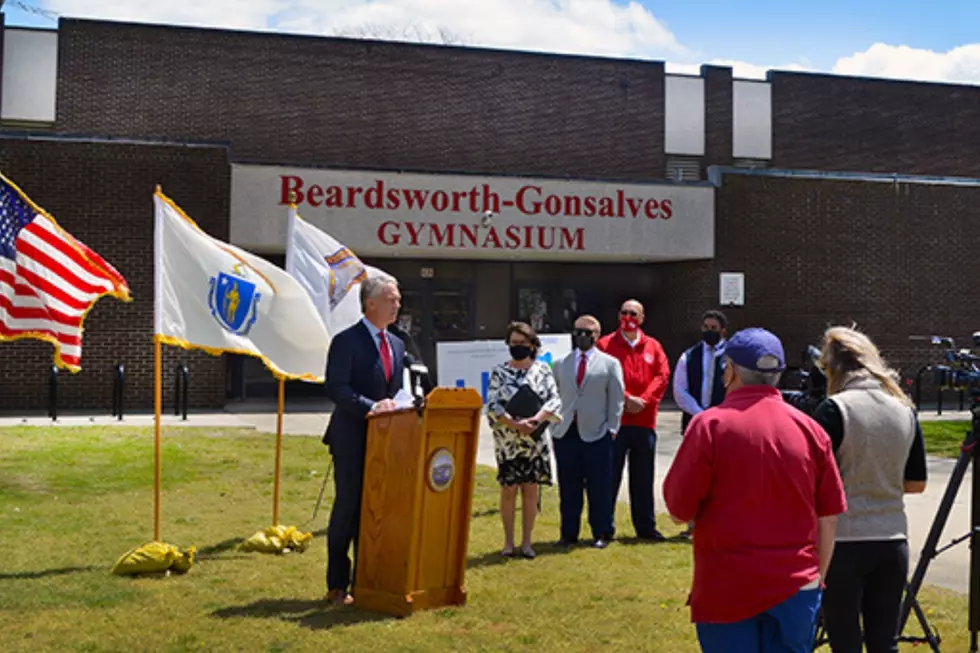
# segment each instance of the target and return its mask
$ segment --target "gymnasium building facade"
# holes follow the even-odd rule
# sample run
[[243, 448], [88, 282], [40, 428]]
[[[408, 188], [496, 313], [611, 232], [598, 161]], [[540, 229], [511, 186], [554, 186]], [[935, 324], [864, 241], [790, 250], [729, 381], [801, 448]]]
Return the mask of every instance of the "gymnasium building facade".
[[[110, 410], [114, 367], [125, 365], [128, 409], [152, 407], [153, 191], [157, 184], [208, 232], [283, 265], [288, 194], [295, 191], [301, 215], [401, 281], [404, 295], [402, 321], [433, 370], [437, 341], [500, 338], [509, 319], [526, 319], [544, 332], [565, 332], [580, 312], [596, 313], [609, 331], [621, 301], [636, 296], [647, 306], [647, 331], [662, 341], [672, 359], [699, 337], [699, 314], [724, 302], [733, 329], [760, 324], [782, 336], [791, 362], [831, 324], [856, 322], [880, 344], [891, 362], [909, 376], [939, 354], [908, 335], [949, 335], [964, 343], [980, 325], [980, 305], [968, 280], [980, 278], [980, 88], [772, 71], [765, 80], [738, 80], [727, 67], [704, 66], [698, 75], [667, 74], [661, 62], [62, 19], [55, 31], [0, 26], [0, 169], [72, 233], [112, 263], [129, 280], [134, 302], [101, 299], [86, 321], [81, 373], [59, 376], [60, 408]], [[166, 349], [165, 409], [178, 363], [190, 366], [191, 407], [218, 408], [233, 399], [272, 395], [274, 383], [258, 362]], [[0, 343], [0, 411], [40, 410], [46, 406], [52, 356], [47, 343]], [[319, 387], [293, 383], [290, 394], [317, 394]]]

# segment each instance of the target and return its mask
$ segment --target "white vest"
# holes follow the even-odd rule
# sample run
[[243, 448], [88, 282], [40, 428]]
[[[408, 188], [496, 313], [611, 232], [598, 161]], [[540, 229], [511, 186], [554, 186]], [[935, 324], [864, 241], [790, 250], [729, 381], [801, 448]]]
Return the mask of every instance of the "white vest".
[[847, 511], [839, 517], [836, 541], [871, 541], [907, 539], [907, 520], [904, 503], [905, 468], [916, 432], [914, 411], [883, 390], [879, 381], [868, 374], [857, 374], [845, 383], [842, 390], [831, 397], [841, 410], [843, 421], [843, 439], [836, 455], [846, 495]]

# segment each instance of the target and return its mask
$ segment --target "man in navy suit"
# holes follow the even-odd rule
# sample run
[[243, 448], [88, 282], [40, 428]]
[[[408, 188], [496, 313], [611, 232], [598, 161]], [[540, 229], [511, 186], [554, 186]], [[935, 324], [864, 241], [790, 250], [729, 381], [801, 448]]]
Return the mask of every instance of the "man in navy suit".
[[356, 545], [359, 524], [368, 416], [393, 410], [395, 405], [393, 398], [403, 384], [405, 345], [403, 340], [388, 332], [388, 327], [395, 322], [399, 311], [401, 296], [395, 278], [383, 276], [364, 280], [360, 287], [360, 298], [364, 319], [334, 336], [330, 345], [326, 375], [326, 393], [335, 406], [323, 440], [330, 448], [334, 463], [335, 497], [328, 527], [327, 599], [334, 603], [349, 605], [354, 601], [348, 590], [352, 580], [352, 569], [349, 551], [352, 542]]

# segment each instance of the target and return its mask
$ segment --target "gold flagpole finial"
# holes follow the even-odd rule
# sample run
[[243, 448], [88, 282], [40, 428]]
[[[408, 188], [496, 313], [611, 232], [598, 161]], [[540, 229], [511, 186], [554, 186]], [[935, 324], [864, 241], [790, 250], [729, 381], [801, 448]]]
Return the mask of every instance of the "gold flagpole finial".
[[289, 203], [291, 207], [295, 208], [296, 204], [297, 196], [296, 192], [294, 190], [290, 190], [288, 195]]

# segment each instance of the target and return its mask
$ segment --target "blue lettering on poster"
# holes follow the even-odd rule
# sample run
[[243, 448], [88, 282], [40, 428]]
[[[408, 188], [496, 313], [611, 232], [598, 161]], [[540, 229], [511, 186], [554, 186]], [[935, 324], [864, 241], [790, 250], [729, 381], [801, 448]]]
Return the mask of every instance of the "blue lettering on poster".
[[[487, 403], [487, 398], [490, 374], [489, 372], [481, 372], [481, 394], [484, 405]], [[465, 388], [465, 379], [457, 379], [455, 385], [458, 388]]]

